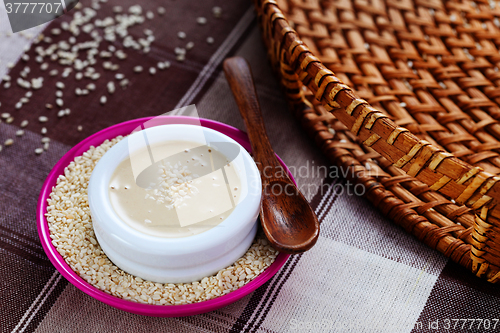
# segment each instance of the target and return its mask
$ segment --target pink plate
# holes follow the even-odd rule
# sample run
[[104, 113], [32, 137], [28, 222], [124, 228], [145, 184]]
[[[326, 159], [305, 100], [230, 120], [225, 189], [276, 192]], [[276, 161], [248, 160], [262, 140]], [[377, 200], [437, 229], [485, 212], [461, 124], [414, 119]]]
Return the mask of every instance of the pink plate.
[[[97, 146], [107, 139], [111, 139], [120, 135], [126, 136], [143, 123], [152, 119], [154, 117], [149, 117], [129, 121], [114, 125], [90, 136], [76, 145], [60, 159], [50, 172], [42, 187], [37, 206], [37, 226], [40, 239], [45, 252], [54, 266], [68, 281], [87, 294], [113, 307], [136, 314], [161, 317], [177, 317], [193, 315], [212, 311], [230, 304], [251, 293], [271, 278], [285, 263], [289, 255], [280, 252], [273, 264], [252, 281], [237, 290], [217, 298], [197, 303], [184, 305], [150, 305], [124, 300], [106, 293], [89, 284], [75, 273], [67, 264], [51, 242], [47, 221], [44, 215], [47, 210], [47, 199], [51, 192], [52, 187], [56, 185], [57, 178], [64, 173], [64, 169], [76, 156], [80, 156], [92, 146]], [[218, 131], [234, 139], [246, 149], [251, 150], [247, 134], [231, 126], [207, 119], [200, 119], [201, 125]], [[153, 126], [168, 124], [199, 124], [197, 119], [183, 116], [162, 116], [155, 119]], [[280, 162], [288, 173], [292, 177], [287, 167], [278, 157]]]

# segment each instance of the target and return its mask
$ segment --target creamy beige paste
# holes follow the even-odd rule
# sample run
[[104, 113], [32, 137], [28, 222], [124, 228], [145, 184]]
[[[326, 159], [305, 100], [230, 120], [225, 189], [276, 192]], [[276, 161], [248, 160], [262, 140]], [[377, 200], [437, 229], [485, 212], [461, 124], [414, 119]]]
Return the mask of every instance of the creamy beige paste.
[[[230, 163], [222, 153], [206, 146], [202, 147], [197, 143], [186, 141], [172, 141], [158, 145], [152, 145], [149, 150], [143, 149], [121, 162], [112, 175], [109, 187], [109, 196], [114, 210], [123, 221], [133, 228], [146, 234], [161, 237], [185, 237], [201, 233], [219, 225], [233, 210], [235, 205], [239, 200], [241, 183], [233, 163]], [[151, 151], [155, 161], [163, 160], [163, 165], [147, 170], [148, 176], [157, 179], [161, 179], [163, 183], [152, 188], [143, 188], [137, 185], [135, 179], [139, 173], [151, 164]], [[225, 166], [214, 171], [214, 165], [223, 165]], [[173, 163], [164, 163], [166, 160]]]

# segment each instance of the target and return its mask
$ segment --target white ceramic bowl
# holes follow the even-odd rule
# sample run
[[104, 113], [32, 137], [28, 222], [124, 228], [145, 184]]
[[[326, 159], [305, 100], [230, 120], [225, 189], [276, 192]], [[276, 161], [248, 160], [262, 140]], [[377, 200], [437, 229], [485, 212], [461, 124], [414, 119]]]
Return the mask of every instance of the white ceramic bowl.
[[211, 275], [233, 263], [247, 251], [255, 237], [261, 198], [261, 184], [260, 175], [254, 161], [244, 148], [240, 146], [240, 155], [233, 162], [241, 181], [241, 191], [246, 195], [240, 195], [239, 201], [231, 214], [216, 227], [202, 233], [186, 237], [176, 238], [157, 237], [140, 232], [122, 221], [112, 207], [109, 195], [109, 184], [116, 167], [137, 149], [128, 141], [138, 139], [146, 134], [150, 145], [173, 140], [193, 141], [201, 145], [206, 144], [200, 136], [200, 130], [207, 142], [229, 142], [239, 145], [236, 141], [223, 134], [211, 129], [193, 125], [171, 124], [149, 128], [132, 134], [114, 146], [102, 157], [93, 170], [88, 189], [89, 205], [93, 222], [94, 231], [101, 247], [110, 260], [124, 271], [147, 280], [164, 283], [192, 282]]

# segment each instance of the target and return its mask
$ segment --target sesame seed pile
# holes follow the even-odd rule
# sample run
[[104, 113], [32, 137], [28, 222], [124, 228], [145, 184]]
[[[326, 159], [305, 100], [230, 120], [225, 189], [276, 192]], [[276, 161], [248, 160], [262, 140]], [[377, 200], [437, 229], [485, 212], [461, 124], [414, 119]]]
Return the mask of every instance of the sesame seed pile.
[[172, 209], [176, 206], [180, 205], [184, 199], [188, 199], [192, 195], [198, 193], [198, 189], [191, 183], [193, 178], [198, 176], [193, 174], [188, 170], [187, 166], [182, 166], [178, 163], [172, 166], [169, 162], [162, 161], [159, 166], [158, 170], [159, 174], [158, 180], [159, 184], [158, 188], [150, 188], [146, 189], [147, 193], [145, 199], [150, 199], [155, 200], [157, 204], [164, 204], [168, 209]]
[[92, 171], [99, 160], [111, 147], [120, 141], [123, 137], [118, 137], [111, 140], [107, 140], [98, 147], [92, 147], [81, 156], [76, 157], [64, 170], [64, 174], [57, 179], [57, 185], [53, 188], [49, 198], [46, 216], [49, 226], [52, 243], [71, 268], [81, 277], [95, 287], [107, 293], [123, 299], [141, 303], [160, 305], [175, 305], [195, 303], [215, 298], [224, 295], [241, 287], [252, 280], [273, 263], [278, 253], [269, 243], [261, 233], [257, 235], [248, 251], [232, 265], [211, 276], [192, 283], [164, 284], [147, 281], [124, 272], [110, 261], [101, 249], [93, 231], [92, 222], [88, 205], [87, 188]]

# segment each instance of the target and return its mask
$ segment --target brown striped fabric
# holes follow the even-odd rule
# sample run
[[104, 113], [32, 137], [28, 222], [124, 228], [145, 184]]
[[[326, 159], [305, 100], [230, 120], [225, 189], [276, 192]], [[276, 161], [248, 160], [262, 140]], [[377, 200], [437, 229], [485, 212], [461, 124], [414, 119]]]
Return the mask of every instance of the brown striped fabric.
[[[330, 167], [290, 113], [268, 63], [250, 2], [244, 0], [226, 1], [149, 1], [140, 3], [145, 10], [155, 10], [160, 4], [168, 10], [165, 15], [146, 22], [157, 36], [148, 55], [127, 50], [128, 58], [120, 64], [119, 71], [132, 80], [126, 90], [119, 88], [104, 106], [99, 103], [100, 94], [95, 92], [81, 98], [70, 92], [92, 81], [76, 81], [73, 74], [68, 78], [50, 77], [39, 69], [39, 64], [30, 61], [30, 77], [45, 76], [44, 86], [18, 111], [14, 106], [27, 91], [14, 84], [7, 90], [0, 84], [0, 113], [9, 112], [15, 117], [11, 124], [0, 123], [0, 144], [13, 137], [15, 143], [0, 152], [0, 271], [0, 332], [367, 332], [500, 332], [498, 304], [500, 293], [497, 287], [475, 277], [436, 252], [426, 247], [384, 218], [364, 199], [349, 192], [350, 184], [341, 178], [328, 177], [342, 172]], [[183, 318], [156, 318], [136, 315], [112, 308], [83, 293], [65, 280], [53, 267], [43, 251], [36, 232], [35, 213], [39, 190], [51, 168], [72, 146], [93, 133], [111, 125], [134, 118], [159, 115], [184, 105], [196, 104], [200, 116], [245, 129], [221, 69], [222, 59], [233, 54], [245, 57], [252, 67], [267, 129], [275, 150], [292, 169], [299, 186], [313, 206], [321, 222], [321, 233], [317, 245], [306, 253], [291, 257], [274, 277], [250, 295], [226, 307], [209, 313]], [[17, 36], [7, 37], [4, 7], [0, 6], [0, 63], [0, 74], [7, 72], [15, 79], [27, 64], [20, 59], [11, 70], [5, 64], [19, 58], [27, 39]], [[55, 101], [55, 84], [58, 80], [65, 82], [64, 105], [72, 110], [70, 116], [58, 119], [55, 109], [47, 110], [44, 105]], [[161, 60], [170, 60], [171, 68], [153, 75], [132, 73], [133, 66], [141, 64], [146, 70]], [[119, 4], [125, 8], [134, 3], [130, 0], [101, 2], [98, 18], [112, 14], [112, 6]], [[174, 48], [193, 40], [195, 44], [183, 63], [175, 61]], [[47, 127], [51, 141], [49, 150], [38, 157], [33, 151], [40, 146], [42, 126]], [[99, 67], [104, 76], [95, 83], [99, 92], [116, 73], [106, 72]], [[22, 138], [14, 135], [25, 118], [30, 122]], [[216, 20], [211, 13], [213, 5], [223, 9], [222, 17]], [[200, 16], [209, 18], [206, 26], [197, 25], [195, 19]], [[70, 18], [66, 15], [49, 25], [46, 31]], [[184, 42], [176, 37], [178, 31], [185, 31], [188, 37]], [[43, 125], [36, 120], [41, 115], [49, 116], [49, 122]], [[145, 25], [130, 32], [135, 36], [141, 34]], [[214, 37], [214, 45], [206, 44], [206, 37]], [[32, 59], [35, 55], [33, 46], [28, 53]], [[462, 328], [463, 319], [472, 319]]]

